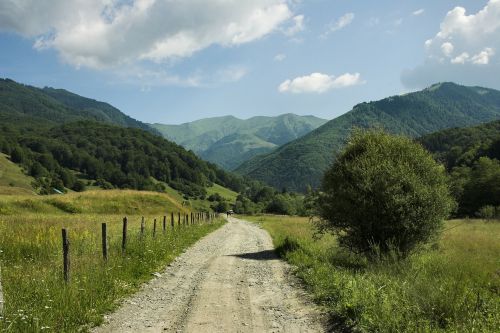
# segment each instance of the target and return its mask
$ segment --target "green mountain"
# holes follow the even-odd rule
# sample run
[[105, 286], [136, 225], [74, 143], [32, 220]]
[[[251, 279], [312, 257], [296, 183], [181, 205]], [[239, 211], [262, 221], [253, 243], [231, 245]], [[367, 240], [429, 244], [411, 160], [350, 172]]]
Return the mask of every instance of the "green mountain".
[[440, 83], [418, 92], [386, 98], [379, 101], [358, 104], [350, 111], [328, 122], [305, 136], [291, 142], [266, 155], [257, 156], [238, 167], [236, 171], [242, 174], [267, 183], [276, 187], [292, 190], [304, 191], [308, 185], [319, 187], [324, 171], [332, 162], [336, 154], [344, 145], [352, 129], [378, 127], [394, 133], [416, 137], [450, 127], [463, 127], [500, 119], [500, 92], [492, 89], [462, 86], [452, 83]]
[[136, 120], [124, 114], [119, 110], [106, 103], [83, 97], [62, 89], [46, 88], [42, 89], [27, 85], [21, 84], [9, 79], [0, 79], [0, 112], [3, 119], [23, 119], [27, 117], [38, 120], [40, 124], [46, 124], [51, 125], [86, 120], [101, 122], [126, 127], [140, 128], [158, 134], [157, 132], [146, 124]]
[[128, 188], [144, 190], [164, 190], [167, 185], [181, 192], [188, 197], [203, 197], [207, 193], [206, 188], [216, 183], [237, 191], [245, 188], [244, 181], [241, 177], [229, 174], [216, 166], [201, 159], [193, 153], [157, 134], [156, 130], [125, 115], [111, 105], [82, 97], [64, 90], [48, 88], [41, 89], [24, 85], [6, 79], [0, 81], [0, 152], [8, 155], [11, 161], [22, 167], [26, 174], [33, 178], [40, 193], [51, 193], [53, 188], [60, 189], [68, 188], [79, 191], [86, 184], [90, 183], [105, 188]]
[[226, 169], [231, 170], [256, 155], [269, 152], [286, 143], [306, 134], [325, 123], [326, 120], [311, 116], [299, 116], [292, 114], [286, 114], [275, 117], [269, 117], [259, 116], [244, 120], [231, 116], [202, 119], [192, 122], [179, 125], [170, 125], [156, 124], [150, 125], [163, 134], [165, 138], [173, 141], [196, 153], [203, 158], [219, 165]]

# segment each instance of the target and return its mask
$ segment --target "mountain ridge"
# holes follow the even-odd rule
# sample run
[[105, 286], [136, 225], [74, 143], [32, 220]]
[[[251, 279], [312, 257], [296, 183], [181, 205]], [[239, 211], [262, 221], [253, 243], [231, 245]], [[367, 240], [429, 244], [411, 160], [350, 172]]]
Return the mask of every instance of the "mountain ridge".
[[290, 142], [267, 154], [257, 156], [244, 163], [234, 170], [243, 175], [265, 182], [278, 188], [285, 188], [292, 190], [304, 191], [308, 185], [319, 187], [323, 173], [333, 160], [336, 153], [343, 147], [352, 129], [357, 127], [362, 128], [380, 127], [391, 133], [416, 137], [450, 127], [463, 127], [500, 119], [500, 92], [490, 88], [461, 86], [450, 82], [445, 82], [433, 85], [423, 90], [403, 95], [393, 96], [377, 101], [359, 103], [350, 111], [328, 122], [300, 138]]
[[271, 151], [279, 146], [304, 135], [327, 121], [314, 116], [301, 116], [289, 113], [276, 116], [256, 116], [246, 119], [241, 119], [231, 115], [218, 117], [207, 118], [177, 125], [151, 124], [151, 126], [161, 132], [164, 137], [175, 142], [196, 153], [200, 156], [229, 170], [233, 169], [244, 161], [258, 154]]

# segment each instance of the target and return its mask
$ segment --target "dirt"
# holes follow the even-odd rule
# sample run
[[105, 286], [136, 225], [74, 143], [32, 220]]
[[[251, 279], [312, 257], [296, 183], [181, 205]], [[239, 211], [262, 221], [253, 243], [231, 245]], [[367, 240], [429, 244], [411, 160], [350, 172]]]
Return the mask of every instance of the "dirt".
[[273, 250], [272, 241], [268, 233], [254, 224], [230, 217], [228, 223], [199, 241], [180, 256], [176, 260], [132, 297], [124, 302], [116, 312], [106, 317], [103, 326], [96, 328], [93, 332], [290, 332], [321, 332], [325, 331], [321, 325], [320, 312], [307, 299], [298, 282], [291, 273], [291, 267], [277, 257]]

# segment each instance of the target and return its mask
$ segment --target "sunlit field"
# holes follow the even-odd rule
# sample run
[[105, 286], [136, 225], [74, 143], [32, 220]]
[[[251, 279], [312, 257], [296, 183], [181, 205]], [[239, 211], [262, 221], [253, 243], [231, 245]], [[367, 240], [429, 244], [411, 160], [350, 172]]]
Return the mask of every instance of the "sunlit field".
[[[219, 220], [190, 225], [178, 225], [177, 212], [188, 213], [187, 209], [163, 194], [132, 191], [99, 191], [61, 196], [37, 197], [2, 197], [0, 209], [0, 240], [2, 275], [5, 302], [4, 319], [0, 324], [1, 330], [16, 332], [67, 332], [87, 329], [102, 322], [103, 315], [115, 308], [121, 299], [137, 290], [140, 284], [152, 278], [152, 273], [159, 272], [180, 253], [200, 238], [219, 227], [223, 222]], [[69, 283], [64, 283], [63, 274], [61, 228], [67, 228], [70, 242], [70, 272]], [[101, 225], [104, 221], [108, 225], [109, 259], [105, 262], [102, 253]], [[122, 220], [125, 215], [128, 219], [128, 233], [126, 250], [122, 253]], [[140, 233], [141, 216], [145, 217], [146, 226], [144, 234]], [[169, 214], [175, 211], [175, 227], [171, 227]], [[153, 218], [157, 218], [157, 230], [153, 237]], [[166, 232], [163, 231], [163, 215], [167, 215]]]
[[402, 261], [387, 259], [374, 263], [369, 263], [362, 258], [350, 255], [338, 247], [334, 238], [328, 235], [315, 239], [313, 226], [307, 218], [276, 216], [246, 216], [242, 218], [258, 223], [270, 233], [280, 255], [296, 267], [296, 272], [313, 295], [315, 301], [326, 308], [330, 315], [331, 325], [337, 329], [358, 329], [369, 332], [496, 332], [500, 326], [500, 223], [475, 220], [455, 220], [446, 222], [439, 241], [426, 247]]

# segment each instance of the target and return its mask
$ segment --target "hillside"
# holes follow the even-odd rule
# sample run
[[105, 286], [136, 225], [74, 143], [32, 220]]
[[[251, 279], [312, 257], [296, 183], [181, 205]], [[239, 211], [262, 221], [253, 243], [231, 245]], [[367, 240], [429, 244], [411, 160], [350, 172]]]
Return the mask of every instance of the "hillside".
[[16, 124], [2, 124], [2, 131], [0, 135], [0, 149], [11, 156], [12, 161], [21, 165], [38, 181], [38, 187], [42, 193], [51, 193], [52, 189], [70, 188], [78, 191], [82, 189], [81, 180], [96, 180], [99, 186], [106, 188], [127, 188], [143, 190], [162, 190], [168, 185], [190, 197], [202, 197], [207, 192], [205, 188], [215, 182], [238, 189], [241, 180], [202, 160], [192, 153], [179, 146], [160, 137], [140, 129], [127, 128], [93, 122], [77, 122], [46, 128], [33, 128], [29, 131], [19, 130]]
[[35, 180], [33, 178], [24, 174], [20, 167], [12, 162], [8, 158], [6, 154], [0, 153], [0, 195], [9, 194], [9, 195], [18, 194], [33, 194], [33, 191], [31, 183]]
[[168, 139], [178, 143], [187, 149], [192, 150], [203, 158], [219, 165], [226, 169], [231, 170], [256, 155], [269, 152], [290, 141], [299, 138], [325, 123], [325, 120], [311, 116], [299, 116], [292, 114], [285, 114], [275, 117], [257, 116], [244, 120], [229, 116], [203, 119], [179, 125], [151, 124], [151, 126], [158, 130]]
[[2, 119], [25, 119], [37, 121], [37, 126], [44, 125], [50, 125], [66, 123], [84, 120], [89, 120], [127, 127], [140, 128], [154, 133], [158, 133], [149, 126], [126, 115], [119, 110], [106, 103], [83, 97], [63, 89], [45, 88], [42, 89], [27, 85], [21, 84], [9, 79], [0, 79], [0, 115]]
[[429, 134], [417, 139], [425, 148], [432, 152], [436, 159], [443, 163], [450, 170], [457, 166], [470, 166], [480, 158], [484, 156], [500, 160], [500, 121], [494, 121], [488, 123], [470, 127], [460, 128], [452, 128]]
[[244, 163], [235, 170], [239, 173], [267, 183], [276, 187], [291, 190], [304, 191], [309, 184], [317, 188], [320, 184], [323, 173], [333, 160], [336, 154], [343, 146], [353, 128], [363, 128], [380, 127], [390, 132], [416, 137], [446, 128], [470, 126], [494, 120], [500, 118], [500, 92], [492, 89], [477, 87], [466, 87], [451, 83], [443, 83], [434, 85], [421, 91], [399, 96], [395, 96], [383, 99], [379, 101], [359, 104], [345, 114], [328, 122], [305, 136], [289, 143], [266, 155], [258, 156]]

